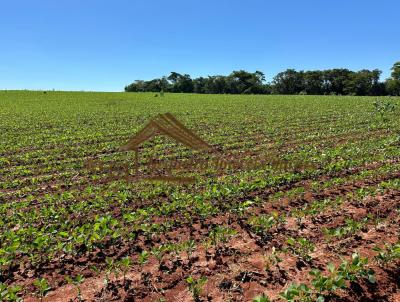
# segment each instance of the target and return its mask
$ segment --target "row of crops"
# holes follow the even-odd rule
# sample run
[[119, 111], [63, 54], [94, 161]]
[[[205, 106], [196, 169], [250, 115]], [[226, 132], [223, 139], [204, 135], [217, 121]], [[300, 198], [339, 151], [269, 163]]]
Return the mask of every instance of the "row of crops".
[[[169, 94], [155, 99], [154, 94], [2, 91], [0, 95], [0, 300], [9, 301], [324, 301], [395, 301], [399, 299], [400, 223], [400, 99], [377, 99], [369, 97], [305, 96], [242, 96]], [[135, 175], [134, 154], [118, 150], [155, 115], [167, 112], [171, 113], [213, 147], [215, 152], [193, 151], [167, 137], [157, 137], [143, 144], [140, 150], [138, 178], [124, 179], [116, 170], [117, 166], [130, 175]], [[153, 170], [151, 162], [173, 166], [177, 163], [220, 160], [245, 163], [222, 168], [212, 165], [173, 171], [175, 175], [195, 177], [194, 184], [143, 181], [144, 176], [166, 172]], [[96, 163], [95, 167], [88, 168], [88, 163]]]

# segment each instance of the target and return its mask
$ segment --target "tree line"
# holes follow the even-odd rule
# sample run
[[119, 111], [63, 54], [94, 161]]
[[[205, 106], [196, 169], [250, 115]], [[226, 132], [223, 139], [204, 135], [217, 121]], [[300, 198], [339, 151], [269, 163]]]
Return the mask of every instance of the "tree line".
[[171, 72], [170, 75], [148, 81], [138, 80], [125, 87], [125, 92], [163, 92], [186, 93], [219, 94], [299, 94], [322, 95], [350, 95], [367, 96], [390, 95], [400, 95], [400, 62], [396, 62], [391, 69], [391, 77], [384, 81], [380, 81], [381, 71], [377, 69], [371, 70], [365, 69], [358, 71], [352, 71], [344, 68], [338, 69], [319, 70], [311, 71], [298, 71], [291, 69], [278, 73], [270, 83], [265, 82], [265, 75], [262, 71], [248, 72], [243, 70], [235, 71], [226, 76], [219, 75], [204, 77], [200, 77], [192, 79], [190, 75]]

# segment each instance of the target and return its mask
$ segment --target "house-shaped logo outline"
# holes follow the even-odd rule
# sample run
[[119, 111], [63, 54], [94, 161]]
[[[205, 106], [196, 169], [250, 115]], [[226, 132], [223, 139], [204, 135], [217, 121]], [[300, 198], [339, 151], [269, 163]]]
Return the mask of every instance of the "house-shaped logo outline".
[[210, 145], [176, 119], [171, 113], [166, 113], [164, 114], [159, 114], [156, 116], [133, 137], [124, 145], [119, 149], [122, 151], [135, 151], [135, 157], [136, 173], [138, 173], [138, 151], [141, 144], [159, 134], [163, 134], [168, 136], [188, 147], [197, 151], [210, 151], [214, 148]]

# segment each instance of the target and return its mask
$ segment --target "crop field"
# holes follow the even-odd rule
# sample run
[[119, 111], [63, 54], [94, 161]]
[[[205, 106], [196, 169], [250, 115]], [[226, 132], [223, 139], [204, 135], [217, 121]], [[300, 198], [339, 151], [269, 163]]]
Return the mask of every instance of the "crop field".
[[[367, 97], [337, 96], [283, 96], [167, 94], [155, 97], [155, 93], [113, 93], [0, 91], [0, 301], [285, 301], [400, 301], [400, 99]], [[154, 117], [168, 112], [212, 147], [214, 152], [193, 150], [167, 136], [157, 136], [141, 144], [137, 167], [134, 152], [119, 149]], [[184, 183], [144, 179], [152, 173], [195, 177], [195, 183]], [[150, 162], [162, 164], [191, 162], [179, 171], [154, 170]], [[236, 165], [198, 166], [193, 162], [222, 160]]]

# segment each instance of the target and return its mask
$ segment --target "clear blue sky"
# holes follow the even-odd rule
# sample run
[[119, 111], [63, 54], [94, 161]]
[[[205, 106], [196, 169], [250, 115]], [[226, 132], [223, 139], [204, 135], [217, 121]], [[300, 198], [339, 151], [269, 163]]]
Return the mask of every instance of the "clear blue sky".
[[171, 71], [200, 76], [229, 73], [233, 70], [242, 69], [250, 71], [262, 70], [269, 80], [278, 72], [287, 68], [304, 69], [323, 69], [337, 67], [345, 67], [353, 70], [380, 68], [383, 72], [382, 78], [389, 76], [392, 64], [400, 59], [400, 0], [394, 0], [227, 0], [133, 0], [129, 1], [109, 0], [0, 0], [0, 89], [41, 89], [119, 91], [136, 79], [149, 79], [166, 75]]

